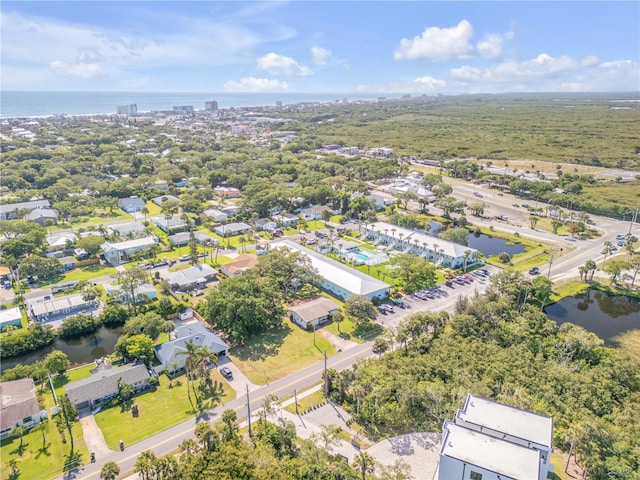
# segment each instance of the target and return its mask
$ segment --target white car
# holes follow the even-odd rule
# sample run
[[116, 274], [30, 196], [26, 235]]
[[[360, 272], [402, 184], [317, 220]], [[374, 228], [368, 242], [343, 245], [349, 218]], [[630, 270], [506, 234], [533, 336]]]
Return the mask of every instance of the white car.
[[575, 242], [576, 240], [577, 239], [571, 236], [567, 236], [566, 238], [565, 236], [565, 240]]

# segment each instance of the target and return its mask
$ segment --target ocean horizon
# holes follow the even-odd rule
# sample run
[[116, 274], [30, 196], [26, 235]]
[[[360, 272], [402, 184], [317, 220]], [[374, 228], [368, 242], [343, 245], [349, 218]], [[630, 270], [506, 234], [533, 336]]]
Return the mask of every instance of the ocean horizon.
[[285, 105], [303, 102], [329, 102], [346, 100], [371, 100], [379, 97], [392, 98], [400, 98], [401, 94], [333, 93], [194, 93], [174, 92], [92, 92], [32, 91], [1, 91], [0, 96], [0, 118], [42, 117], [62, 115], [87, 115], [116, 114], [117, 105], [136, 104], [139, 113], [172, 110], [173, 106], [190, 105], [197, 110], [203, 110], [205, 101], [217, 100], [219, 108], [273, 106], [279, 101]]

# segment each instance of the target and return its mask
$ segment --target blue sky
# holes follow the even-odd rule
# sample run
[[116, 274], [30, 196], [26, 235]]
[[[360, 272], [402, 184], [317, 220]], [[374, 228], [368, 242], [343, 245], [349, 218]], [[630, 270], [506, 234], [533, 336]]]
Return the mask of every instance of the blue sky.
[[4, 90], [220, 92], [345, 92], [434, 94], [481, 93], [528, 91], [640, 91], [640, 2], [618, 2], [493, 2], [363, 1], [215, 2], [133, 1], [15, 2], [3, 0], [1, 8], [1, 83]]

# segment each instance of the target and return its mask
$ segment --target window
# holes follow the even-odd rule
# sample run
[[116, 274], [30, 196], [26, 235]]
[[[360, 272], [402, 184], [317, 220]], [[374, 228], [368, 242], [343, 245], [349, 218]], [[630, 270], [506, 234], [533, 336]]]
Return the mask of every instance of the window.
[[474, 471], [471, 471], [470, 474], [470, 480], [482, 480], [482, 474]]

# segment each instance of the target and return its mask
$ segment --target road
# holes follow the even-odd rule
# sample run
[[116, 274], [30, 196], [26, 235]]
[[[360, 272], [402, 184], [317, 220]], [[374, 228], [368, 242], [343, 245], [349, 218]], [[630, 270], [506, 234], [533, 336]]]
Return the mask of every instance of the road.
[[[144, 450], [151, 450], [158, 456], [165, 455], [177, 449], [180, 443], [187, 438], [195, 438], [193, 432], [197, 422], [213, 420], [219, 417], [225, 409], [234, 409], [240, 419], [247, 416], [246, 396], [241, 395], [234, 400], [204, 413], [193, 419], [188, 420], [133, 445], [125, 447], [124, 451], [115, 451], [103, 458], [97, 458], [95, 463], [85, 465], [76, 471], [59, 478], [70, 479], [98, 479], [103, 464], [110, 461], [118, 463], [122, 472], [132, 471], [137, 458]], [[270, 394], [282, 398], [293, 394], [294, 390], [301, 391], [316, 383], [321, 382], [324, 365], [324, 360], [270, 384], [256, 389], [250, 392], [250, 402], [251, 412], [259, 409], [264, 402], [266, 395]], [[327, 368], [343, 370], [348, 368], [361, 358], [367, 358], [374, 355], [371, 351], [371, 342], [366, 342], [362, 344], [355, 344], [348, 349], [327, 359]]]

